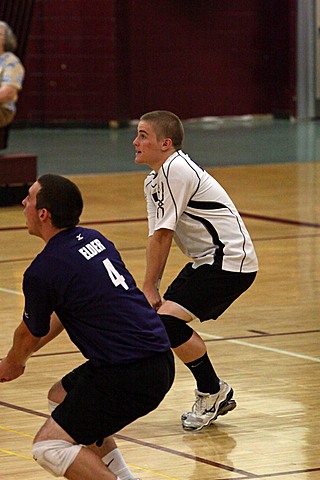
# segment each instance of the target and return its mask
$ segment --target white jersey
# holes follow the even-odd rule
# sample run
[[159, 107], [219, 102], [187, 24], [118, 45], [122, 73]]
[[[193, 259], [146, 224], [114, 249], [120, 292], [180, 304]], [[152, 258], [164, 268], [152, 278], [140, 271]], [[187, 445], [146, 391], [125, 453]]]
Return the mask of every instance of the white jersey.
[[186, 154], [180, 150], [169, 157], [164, 163], [158, 173], [152, 171], [145, 180], [145, 193], [147, 204], [149, 232], [149, 236], [153, 235], [154, 231], [164, 228], [174, 231], [174, 237], [175, 241], [184, 254], [191, 258], [195, 268], [203, 264], [213, 264], [219, 269], [234, 272], [254, 272], [258, 270], [258, 262], [251, 238], [235, 206], [226, 192], [218, 182], [198, 165]]

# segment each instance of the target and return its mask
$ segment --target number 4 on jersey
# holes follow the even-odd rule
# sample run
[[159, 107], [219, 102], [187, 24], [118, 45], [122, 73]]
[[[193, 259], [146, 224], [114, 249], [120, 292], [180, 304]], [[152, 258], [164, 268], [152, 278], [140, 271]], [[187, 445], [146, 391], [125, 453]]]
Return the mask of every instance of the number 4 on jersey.
[[119, 273], [109, 259], [108, 258], [103, 261], [103, 263], [113, 284], [117, 287], [120, 285], [126, 290], [130, 289], [129, 288], [127, 284], [124, 277], [120, 274]]

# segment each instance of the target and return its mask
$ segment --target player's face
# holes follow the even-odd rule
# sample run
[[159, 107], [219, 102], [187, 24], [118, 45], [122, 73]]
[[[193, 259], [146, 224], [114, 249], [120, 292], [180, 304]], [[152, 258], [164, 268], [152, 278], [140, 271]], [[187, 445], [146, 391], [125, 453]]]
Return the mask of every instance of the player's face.
[[41, 227], [41, 222], [39, 216], [39, 212], [36, 207], [36, 197], [37, 193], [40, 189], [40, 186], [38, 182], [35, 182], [30, 188], [27, 197], [21, 202], [24, 207], [23, 212], [26, 218], [26, 222], [28, 229], [29, 234], [39, 236], [39, 232]]
[[162, 160], [163, 146], [164, 139], [158, 139], [155, 131], [153, 127], [152, 123], [144, 121], [140, 121], [138, 125], [138, 132], [137, 136], [133, 142], [136, 152], [135, 163], [140, 164], [146, 164], [153, 168]]

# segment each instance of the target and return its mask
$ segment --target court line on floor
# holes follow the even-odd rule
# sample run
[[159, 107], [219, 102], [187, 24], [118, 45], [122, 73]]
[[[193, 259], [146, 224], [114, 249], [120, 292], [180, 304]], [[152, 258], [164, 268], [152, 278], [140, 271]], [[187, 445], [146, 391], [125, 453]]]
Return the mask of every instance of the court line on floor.
[[305, 226], [315, 228], [320, 228], [320, 224], [317, 223], [293, 220], [282, 218], [277, 217], [273, 217], [265, 215], [254, 214], [243, 212], [239, 212], [242, 217], [245, 218], [251, 218], [251, 219], [267, 221], [286, 224], [291, 225], [301, 226]]
[[32, 460], [32, 457], [24, 456], [26, 455], [19, 454], [15, 452], [13, 452], [9, 450], [7, 450], [0, 448], [0, 452], [5, 454], [7, 455], [11, 455], [16, 457], [25, 459], [30, 460]]
[[[249, 218], [255, 220], [260, 220], [270, 222], [280, 223], [290, 225], [311, 227], [312, 228], [320, 228], [320, 223], [308, 222], [302, 221], [270, 216], [266, 215], [262, 215], [239, 211], [240, 215], [244, 218]], [[134, 223], [147, 222], [147, 217], [137, 217], [135, 218], [116, 219], [104, 220], [97, 220], [93, 221], [80, 222], [80, 226], [93, 225], [113, 224], [130, 223]], [[28, 228], [25, 226], [13, 226], [9, 227], [0, 227], [0, 232], [9, 231], [21, 230], [25, 230]]]
[[[251, 473], [241, 469], [239, 469], [215, 462], [211, 460], [186, 453], [166, 447], [158, 445], [145, 441], [119, 434], [115, 434], [114, 437], [128, 442], [167, 453], [192, 460], [197, 462], [216, 467], [226, 471], [230, 471], [240, 475], [244, 475], [248, 478], [255, 478], [255, 475]], [[0, 401], [0, 406], [2, 406], [25, 413], [46, 418], [49, 418], [50, 415], [6, 402]], [[10, 453], [9, 451], [6, 453]]]
[[[226, 338], [221, 336], [214, 335], [201, 332], [198, 331], [198, 334], [204, 338], [215, 340], [219, 340], [244, 346], [272, 352], [293, 357], [320, 363], [320, 359], [318, 358], [292, 352], [281, 349], [279, 349], [242, 341], [242, 340]], [[22, 295], [24, 293], [13, 290], [7, 289], [0, 287], [0, 291], [7, 293], [18, 295]], [[278, 334], [272, 334], [269, 336], [280, 336], [293, 334], [292, 332], [288, 332], [284, 333], [282, 332]], [[262, 338], [270, 335], [266, 334], [264, 335], [255, 335], [251, 337], [249, 336], [244, 338]], [[318, 332], [318, 330], [313, 330], [312, 332]], [[297, 333], [309, 333], [311, 332], [302, 332]], [[52, 354], [46, 354], [46, 356], [50, 356]], [[67, 352], [70, 353], [78, 353], [76, 352]], [[41, 354], [36, 356], [42, 356]], [[294, 332], [295, 334], [298, 332]]]
[[209, 339], [208, 338], [207, 342], [214, 341], [218, 341], [239, 340], [246, 339], [274, 337], [294, 335], [300, 335], [309, 334], [320, 333], [320, 329], [310, 329], [312, 330], [308, 330], [281, 332], [274, 333], [262, 332], [258, 332], [254, 330], [248, 330], [248, 331], [256, 334], [252, 335], [245, 335], [229, 337], [221, 337]]
[[19, 431], [16, 430], [11, 428], [2, 426], [0, 424], [0, 430], [6, 431], [11, 433], [15, 433], [19, 435], [28, 437], [33, 438], [33, 435], [32, 435]]
[[[221, 340], [239, 345], [257, 349], [264, 350], [280, 354], [311, 361], [315, 362], [320, 363], [320, 359], [318, 358], [292, 352], [286, 350], [274, 348], [247, 342], [240, 340], [231, 339], [227, 339], [224, 337], [209, 334], [197, 331], [197, 332], [201, 337], [211, 339], [217, 340]], [[267, 336], [265, 335], [261, 335], [261, 339]]]
[[[137, 470], [147, 472], [162, 478], [165, 478], [171, 480], [180, 480], [175, 477], [169, 476], [137, 465], [132, 464], [128, 464], [130, 468], [133, 468]], [[32, 456], [28, 456], [9, 450], [1, 448], [0, 449], [0, 453], [2, 453], [24, 459], [33, 461], [34, 460]], [[6, 431], [11, 433], [15, 433], [18, 435], [27, 437], [32, 438], [34, 438], [34, 435], [28, 434], [24, 432], [18, 431], [14, 429], [7, 427], [1, 426], [0, 424], [0, 430]]]
[[[241, 475], [245, 475], [248, 479], [252, 478], [256, 478], [255, 474], [239, 469], [215, 462], [211, 460], [193, 455], [176, 450], [166, 447], [158, 445], [145, 441], [119, 434], [115, 434], [114, 437], [118, 439], [149, 448], [167, 453], [192, 460], [201, 463], [221, 469], [221, 470], [234, 472], [236, 474]], [[44, 413], [33, 410], [6, 402], [0, 401], [0, 405], [9, 408], [22, 412], [31, 414], [37, 416], [48, 418], [50, 416]]]
[[8, 289], [1, 287], [0, 286], [0, 291], [4, 293], [7, 293], [17, 295], [23, 296], [23, 293], [20, 291], [19, 291]]
[[295, 470], [286, 472], [276, 472], [268, 474], [257, 474], [253, 477], [234, 477], [226, 479], [227, 480], [247, 480], [252, 479], [252, 478], [257, 480], [262, 479], [273, 478], [290, 476], [300, 474], [311, 473], [320, 471], [320, 467], [315, 467], [317, 468], [308, 468], [299, 470]]
[[[282, 477], [292, 475], [299, 473], [312, 472], [320, 471], [320, 467], [285, 472], [281, 472], [266, 474], [255, 474], [251, 472], [226, 465], [204, 458], [155, 444], [123, 435], [119, 434], [115, 434], [114, 437], [125, 441], [170, 454], [185, 458], [217, 468], [222, 470], [232, 472], [237, 475], [241, 475], [241, 477], [234, 477], [229, 480], [246, 480], [263, 478]], [[44, 413], [0, 401], [0, 405], [37, 416], [48, 418], [50, 416]], [[174, 480], [174, 478], [169, 476], [164, 476], [167, 478]], [[14, 452], [5, 451], [9, 454]], [[28, 459], [30, 457], [24, 457]], [[138, 468], [140, 467], [136, 466], [134, 467]]]
[[[134, 223], [147, 222], [147, 218], [145, 217], [141, 218], [137, 217], [138, 218], [131, 218], [133, 219], [128, 218], [122, 219], [99, 220], [93, 221], [81, 222], [80, 221], [79, 226], [95, 225], [114, 224], [129, 223]], [[0, 232], [10, 231], [14, 231], [27, 230], [27, 226], [23, 225], [23, 226], [19, 225], [18, 226], [2, 227], [0, 227]]]
[[[286, 240], [294, 240], [302, 238], [310, 239], [311, 238], [316, 238], [320, 237], [320, 233], [313, 233], [311, 234], [303, 234], [299, 235], [295, 234], [293, 235], [271, 236], [271, 235], [267, 237], [253, 238], [254, 243], [260, 242]], [[12, 258], [0, 260], [0, 264], [12, 263], [25, 262], [32, 262], [35, 257]], [[141, 251], [145, 251], [147, 246], [143, 245], [144, 246], [129, 247], [119, 248], [120, 253]], [[172, 244], [172, 248], [176, 249], [180, 248], [176, 244]], [[0, 230], [1, 232], [1, 227]]]

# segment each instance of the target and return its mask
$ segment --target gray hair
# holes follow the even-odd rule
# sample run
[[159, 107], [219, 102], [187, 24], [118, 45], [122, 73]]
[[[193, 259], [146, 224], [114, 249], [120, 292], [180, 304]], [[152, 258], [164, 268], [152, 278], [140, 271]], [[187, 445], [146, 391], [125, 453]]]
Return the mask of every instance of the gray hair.
[[4, 39], [5, 37], [4, 46], [5, 51], [13, 52], [16, 50], [17, 46], [17, 40], [15, 35], [10, 27], [6, 22], [2, 21], [0, 21], [0, 27], [1, 25], [4, 29]]

